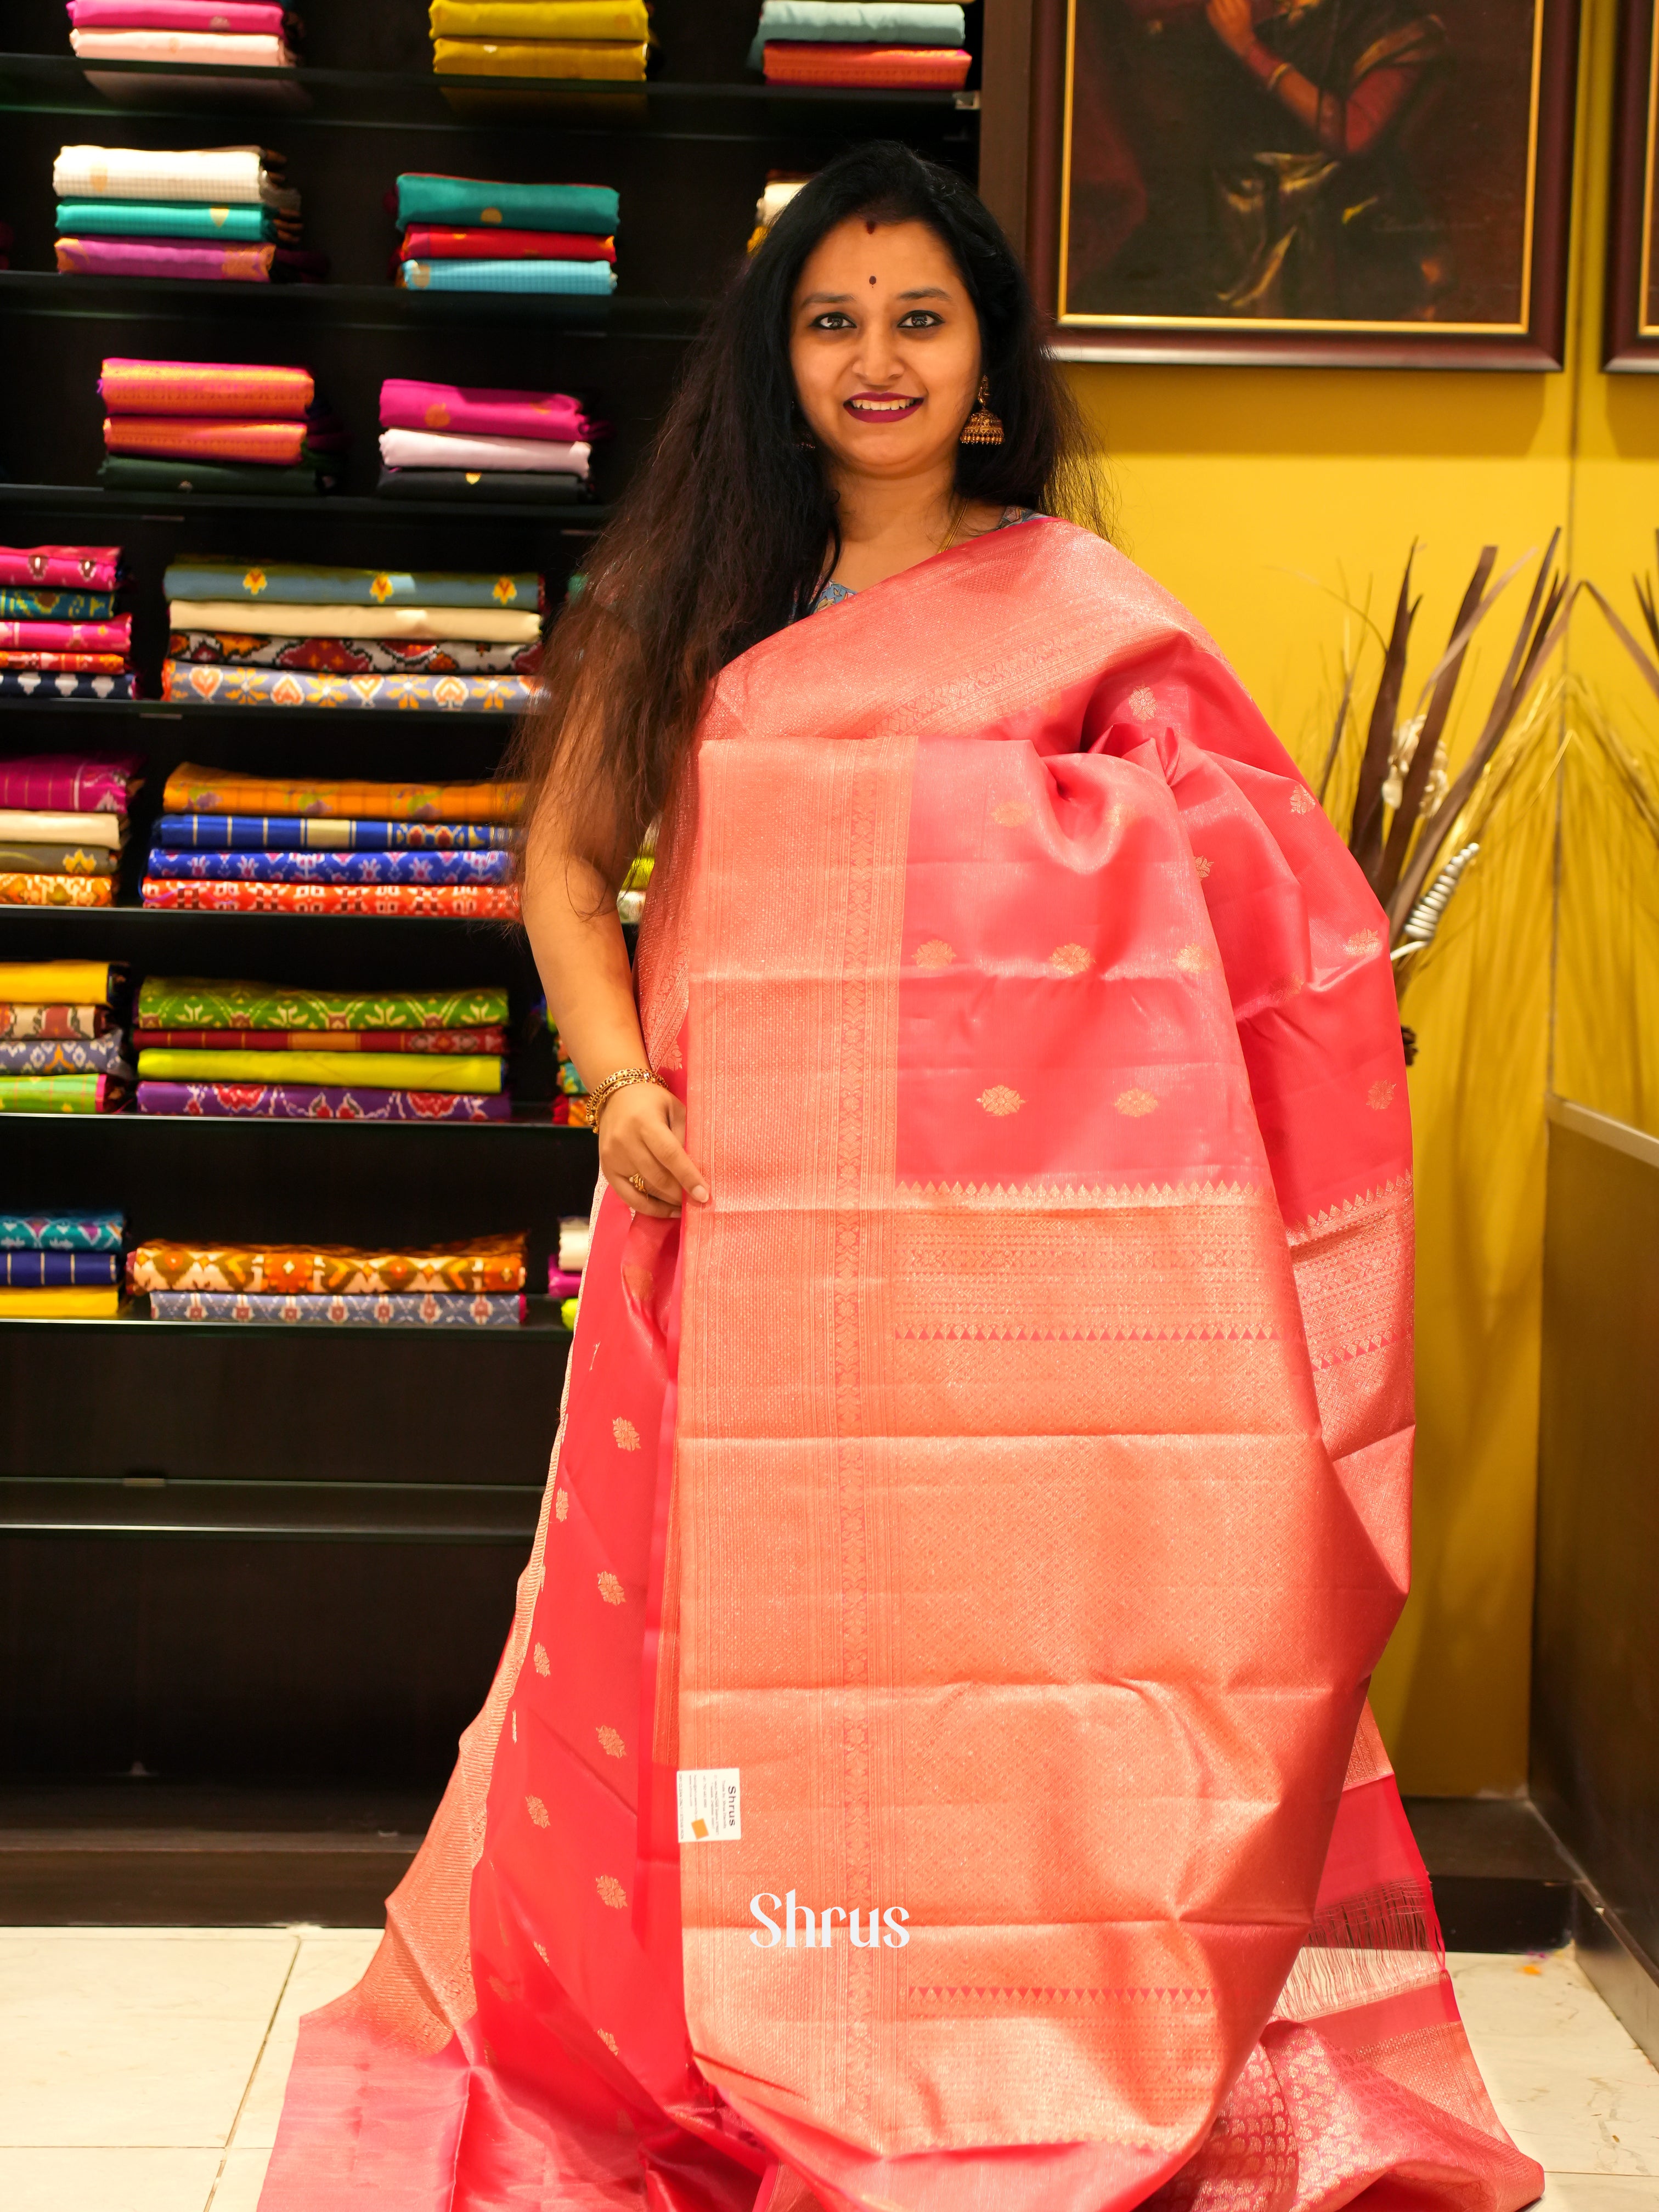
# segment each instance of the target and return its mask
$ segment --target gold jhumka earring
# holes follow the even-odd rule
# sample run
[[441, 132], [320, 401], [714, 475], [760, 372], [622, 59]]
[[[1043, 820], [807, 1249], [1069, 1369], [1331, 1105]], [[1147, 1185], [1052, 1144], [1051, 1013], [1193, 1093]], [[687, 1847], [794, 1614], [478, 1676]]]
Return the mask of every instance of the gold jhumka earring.
[[961, 445], [1000, 445], [1004, 440], [1004, 428], [1001, 418], [990, 410], [988, 376], [982, 376], [976, 397], [975, 405], [958, 436]]

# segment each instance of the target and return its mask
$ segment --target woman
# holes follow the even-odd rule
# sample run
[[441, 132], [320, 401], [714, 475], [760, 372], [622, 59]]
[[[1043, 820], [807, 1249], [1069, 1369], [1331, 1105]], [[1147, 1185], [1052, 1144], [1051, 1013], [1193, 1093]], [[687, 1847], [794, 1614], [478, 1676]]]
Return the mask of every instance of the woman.
[[[1495, 2121], [1461, 2033], [1426, 1887], [1364, 1692], [1405, 1589], [1410, 1411], [1408, 1127], [1380, 915], [1305, 787], [1196, 623], [1094, 534], [1046, 515], [1085, 475], [1080, 437], [1006, 244], [962, 184], [894, 145], [848, 154], [800, 192], [720, 308], [642, 475], [550, 647], [546, 703], [526, 739], [526, 916], [560, 1030], [597, 1100], [602, 1183], [548, 1501], [500, 1674], [362, 1986], [304, 2024], [264, 2212], [527, 2206], [1112, 2212], [1139, 2203], [1512, 2209], [1542, 2183]], [[634, 997], [611, 894], [643, 830], [663, 819]]]

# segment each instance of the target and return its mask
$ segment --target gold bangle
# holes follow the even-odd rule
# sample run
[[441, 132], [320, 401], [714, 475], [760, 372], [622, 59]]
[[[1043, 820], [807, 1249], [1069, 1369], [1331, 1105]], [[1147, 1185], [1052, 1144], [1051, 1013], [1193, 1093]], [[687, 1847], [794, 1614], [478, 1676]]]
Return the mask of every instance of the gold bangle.
[[1270, 95], [1274, 94], [1282, 78], [1292, 71], [1293, 66], [1289, 61], [1283, 61], [1273, 70], [1266, 81], [1266, 90]]
[[589, 1126], [597, 1130], [603, 1109], [615, 1092], [633, 1085], [643, 1082], [664, 1087], [653, 1070], [647, 1066], [623, 1067], [615, 1072], [597, 1087], [589, 1098]]

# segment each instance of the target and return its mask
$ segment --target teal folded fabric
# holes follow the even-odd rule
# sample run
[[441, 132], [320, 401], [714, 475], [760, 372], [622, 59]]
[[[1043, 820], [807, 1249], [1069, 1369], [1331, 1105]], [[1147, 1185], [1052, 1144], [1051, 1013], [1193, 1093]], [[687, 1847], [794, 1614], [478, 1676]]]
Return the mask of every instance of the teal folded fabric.
[[611, 188], [578, 185], [526, 185], [410, 173], [398, 179], [398, 222], [401, 228], [417, 222], [451, 228], [493, 228], [572, 231], [608, 236], [619, 228], [619, 195]]
[[60, 201], [56, 207], [56, 229], [60, 235], [143, 236], [264, 242], [276, 240], [280, 233], [271, 212], [258, 204], [214, 207], [133, 201]]
[[756, 70], [763, 67], [764, 45], [769, 40], [799, 40], [816, 42], [871, 42], [916, 45], [933, 48], [961, 48], [966, 38], [963, 8], [947, 0], [764, 0], [758, 27], [748, 55], [748, 65]]
[[608, 263], [547, 260], [487, 260], [410, 261], [399, 264], [398, 280], [404, 289], [419, 291], [523, 293], [559, 295], [608, 295], [615, 290], [615, 271]]
[[540, 575], [329, 568], [315, 565], [283, 562], [241, 563], [198, 559], [175, 562], [164, 571], [163, 589], [169, 599], [236, 599], [249, 602], [367, 606], [410, 605], [532, 609], [541, 605], [543, 580]]

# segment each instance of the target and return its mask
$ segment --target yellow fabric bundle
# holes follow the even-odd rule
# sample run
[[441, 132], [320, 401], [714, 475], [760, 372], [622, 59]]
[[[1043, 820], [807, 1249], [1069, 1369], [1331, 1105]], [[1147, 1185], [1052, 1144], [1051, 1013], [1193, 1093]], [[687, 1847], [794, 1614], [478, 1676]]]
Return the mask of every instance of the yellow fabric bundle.
[[115, 1287], [109, 1288], [25, 1289], [0, 1288], [0, 1318], [104, 1319], [118, 1316], [120, 1294]]
[[181, 1049], [148, 1047], [138, 1054], [140, 1079], [334, 1086], [462, 1093], [498, 1093], [501, 1087], [501, 1060], [496, 1056], [459, 1054], [357, 1052]]
[[33, 1004], [108, 1005], [112, 979], [109, 965], [101, 962], [61, 960], [36, 963], [0, 962], [0, 1002]]
[[594, 41], [647, 40], [650, 33], [649, 12], [644, 0], [433, 0], [428, 12], [433, 38], [459, 37], [513, 41]]
[[492, 42], [478, 39], [441, 38], [434, 40], [434, 72], [441, 74], [580, 80], [643, 82], [648, 46], [643, 41], [580, 42], [554, 40]]

